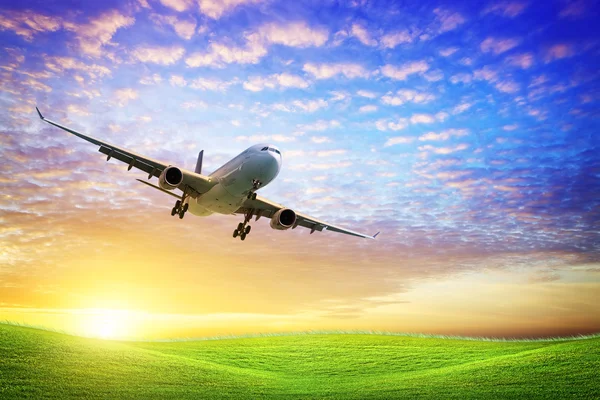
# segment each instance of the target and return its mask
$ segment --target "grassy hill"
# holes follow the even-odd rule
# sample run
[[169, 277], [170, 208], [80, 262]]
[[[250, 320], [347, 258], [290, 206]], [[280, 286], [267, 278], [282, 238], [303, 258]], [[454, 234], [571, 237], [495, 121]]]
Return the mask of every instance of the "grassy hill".
[[122, 342], [88, 339], [28, 328], [0, 324], [0, 398], [119, 398], [201, 399], [216, 398], [314, 398], [328, 399], [459, 398], [485, 399], [600, 398], [600, 337], [558, 341], [498, 342], [356, 334], [342, 334], [282, 336], [187, 342]]

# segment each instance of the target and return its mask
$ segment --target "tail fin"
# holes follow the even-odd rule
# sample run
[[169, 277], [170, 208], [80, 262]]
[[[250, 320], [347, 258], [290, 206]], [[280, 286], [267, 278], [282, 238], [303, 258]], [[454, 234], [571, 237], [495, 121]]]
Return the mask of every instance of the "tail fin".
[[199, 153], [195, 170], [195, 173], [200, 174], [202, 173], [202, 169], [203, 155], [204, 150], [203, 150]]

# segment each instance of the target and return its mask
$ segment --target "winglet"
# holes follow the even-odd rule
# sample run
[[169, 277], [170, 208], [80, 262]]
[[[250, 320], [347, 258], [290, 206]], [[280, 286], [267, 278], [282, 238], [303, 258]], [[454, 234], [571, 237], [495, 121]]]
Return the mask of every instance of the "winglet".
[[38, 114], [40, 118], [40, 119], [44, 120], [44, 118], [37, 106], [35, 107]]
[[371, 237], [373, 238], [374, 240], [380, 233], [380, 231], [379, 231]]

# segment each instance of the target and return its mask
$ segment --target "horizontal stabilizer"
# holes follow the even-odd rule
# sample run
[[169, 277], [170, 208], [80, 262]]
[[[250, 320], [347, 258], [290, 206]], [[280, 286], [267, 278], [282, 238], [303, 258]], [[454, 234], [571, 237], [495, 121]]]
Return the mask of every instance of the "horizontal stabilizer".
[[144, 181], [140, 179], [135, 179], [138, 181], [144, 184], [161, 191], [163, 192], [179, 199], [182, 197], [170, 191], [160, 188], [160, 187], [148, 182]]

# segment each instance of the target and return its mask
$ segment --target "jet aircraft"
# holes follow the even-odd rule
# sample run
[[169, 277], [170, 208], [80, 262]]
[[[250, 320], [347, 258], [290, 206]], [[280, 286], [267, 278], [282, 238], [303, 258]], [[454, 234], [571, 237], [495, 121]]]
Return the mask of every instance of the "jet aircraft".
[[[42, 120], [98, 146], [100, 153], [107, 155], [107, 161], [113, 158], [128, 164], [128, 170], [136, 168], [148, 173], [148, 180], [154, 177], [158, 178], [158, 185], [139, 179], [138, 181], [177, 198], [174, 206], [171, 210], [171, 216], [177, 215], [181, 220], [188, 211], [197, 216], [207, 216], [215, 213], [228, 215], [241, 214], [244, 218], [233, 232], [232, 236], [244, 240], [251, 231], [250, 221], [254, 216], [256, 221], [262, 217], [270, 218], [270, 227], [276, 230], [296, 229], [298, 226], [310, 229], [310, 233], [327, 230], [364, 238], [374, 239], [379, 233], [371, 236], [330, 224], [278, 204], [258, 195], [257, 191], [270, 183], [277, 177], [282, 165], [282, 154], [278, 147], [268, 144], [258, 144], [248, 148], [209, 175], [202, 175], [203, 150], [199, 154], [194, 172], [179, 167], [152, 159], [81, 133], [45, 118], [36, 106], [36, 111]], [[181, 194], [174, 193], [175, 189], [181, 190]]]

